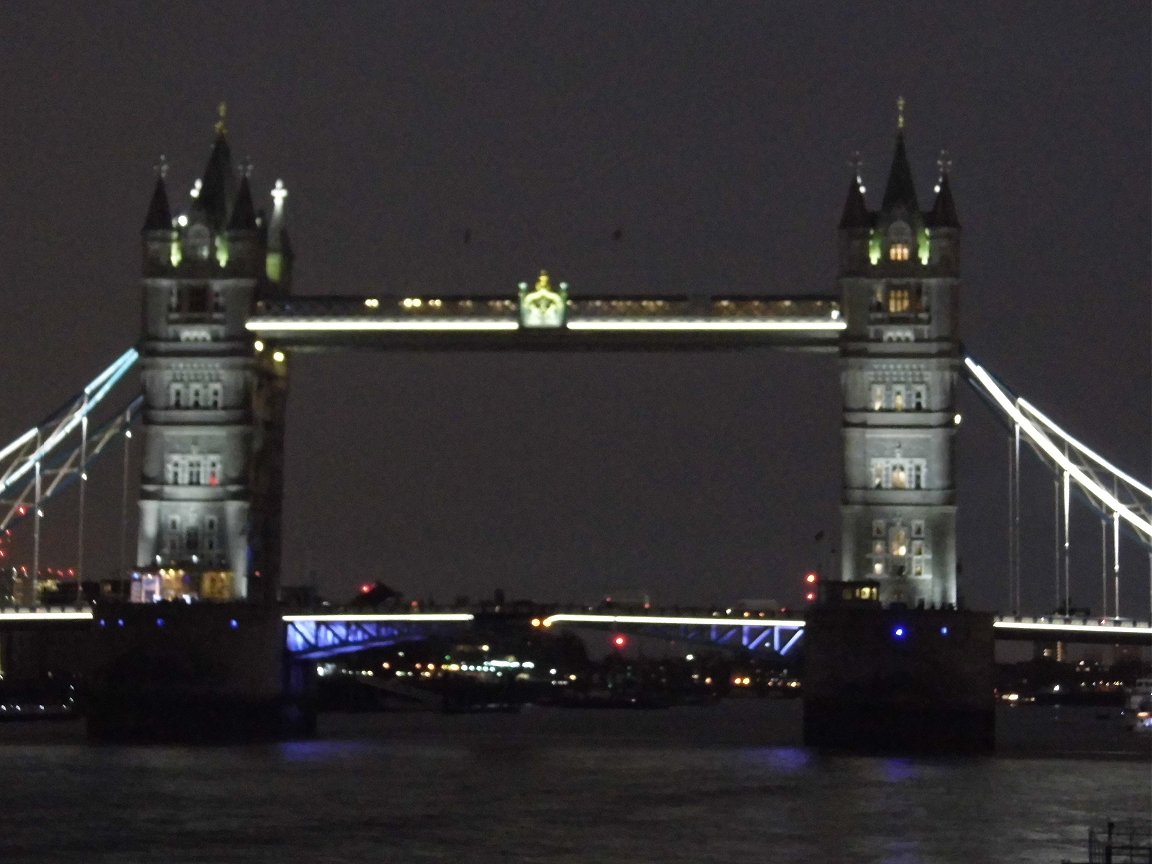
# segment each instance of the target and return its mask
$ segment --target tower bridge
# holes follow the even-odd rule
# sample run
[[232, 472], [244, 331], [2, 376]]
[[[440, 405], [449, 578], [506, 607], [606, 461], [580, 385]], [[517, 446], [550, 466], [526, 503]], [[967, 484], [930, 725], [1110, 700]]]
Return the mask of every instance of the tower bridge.
[[[295, 294], [284, 185], [277, 180], [269, 208], [257, 207], [248, 171], [235, 171], [227, 130], [219, 123], [208, 163], [186, 207], [173, 209], [161, 165], [142, 229], [142, 331], [139, 346], [126, 352], [65, 406], [0, 450], [0, 530], [30, 518], [38, 539], [44, 504], [72, 482], [80, 491], [79, 545], [82, 554], [87, 466], [114, 441], [127, 442], [137, 416], [143, 433], [131, 612], [0, 610], [0, 629], [89, 626], [105, 636], [113, 660], [103, 665], [104, 719], [111, 723], [135, 697], [117, 684], [122, 671], [161, 687], [168, 667], [201, 650], [228, 676], [232, 698], [247, 699], [246, 651], [261, 661], [262, 710], [276, 704], [283, 655], [309, 659], [423, 636], [474, 622], [475, 611], [392, 613], [278, 610], [285, 414], [290, 358], [323, 351], [718, 351], [770, 349], [832, 353], [839, 358], [842, 448], [840, 581], [875, 586], [877, 598], [865, 615], [824, 603], [801, 616], [754, 618], [653, 611], [627, 615], [555, 609], [540, 617], [540, 626], [614, 627], [679, 640], [788, 654], [803, 642], [814, 656], [813, 740], [833, 740], [846, 704], [837, 694], [873, 692], [880, 680], [895, 716], [912, 702], [932, 709], [914, 720], [934, 735], [960, 716], [975, 742], [986, 742], [992, 639], [1033, 639], [1148, 645], [1152, 626], [1119, 618], [1120, 536], [1125, 532], [1152, 548], [1152, 491], [1067, 433], [960, 348], [960, 227], [946, 163], [941, 162], [931, 207], [921, 208], [909, 164], [901, 119], [880, 207], [869, 209], [859, 171], [850, 177], [839, 227], [838, 295], [790, 293], [784, 296], [692, 291], [674, 295], [588, 294], [544, 272], [502, 294], [476, 294], [451, 287], [420, 295], [302, 296]], [[1009, 609], [1004, 617], [957, 611], [955, 437], [957, 384], [972, 384], [1011, 431]], [[1057, 477], [1063, 497], [1064, 607], [1070, 606], [1068, 539], [1071, 504], [1078, 495], [1111, 531], [1115, 605], [1092, 619], [1023, 617], [1020, 608], [1020, 445], [1030, 447]], [[95, 413], [133, 365], [141, 372], [141, 390], [99, 424]], [[939, 697], [940, 667], [963, 673], [961, 700]], [[184, 706], [207, 685], [198, 681], [168, 692], [169, 706]], [[904, 651], [887, 637], [904, 640], [919, 629], [928, 635], [917, 651]], [[913, 681], [914, 700], [884, 682]], [[892, 731], [882, 723], [873, 731], [881, 741]]]
[[713, 294], [689, 291], [677, 296], [587, 295], [544, 272], [503, 295], [476, 295], [447, 290], [421, 296], [303, 297], [291, 290], [294, 258], [288, 237], [285, 187], [277, 180], [269, 217], [256, 206], [247, 172], [238, 174], [232, 164], [228, 133], [220, 123], [206, 168], [186, 209], [172, 210], [163, 171], [158, 174], [143, 228], [143, 330], [141, 342], [144, 444], [136, 567], [152, 581], [140, 597], [273, 600], [278, 590], [285, 410], [292, 354], [358, 348], [385, 350], [711, 351], [766, 347], [838, 353], [843, 396], [842, 579], [878, 581], [881, 601], [942, 607], [956, 603], [954, 436], [955, 387], [958, 377], [959, 224], [943, 162], [931, 208], [920, 209], [900, 126], [881, 207], [869, 210], [858, 173], [850, 178], [840, 228], [839, 296]]
[[[1084, 446], [959, 348], [960, 228], [946, 164], [942, 161], [931, 207], [921, 209], [900, 124], [880, 206], [870, 210], [858, 168], [850, 178], [839, 226], [839, 295], [711, 293], [689, 289], [680, 295], [588, 294], [543, 272], [502, 294], [461, 293], [456, 285], [418, 296], [299, 296], [292, 291], [294, 256], [287, 229], [287, 189], [277, 180], [269, 207], [258, 208], [248, 172], [234, 169], [228, 132], [220, 122], [206, 167], [186, 207], [172, 208], [164, 164], [160, 165], [142, 230], [143, 328], [140, 344], [121, 356], [67, 404], [0, 451], [0, 531], [31, 518], [37, 534], [44, 503], [72, 483], [81, 491], [80, 541], [88, 464], [117, 440], [127, 440], [138, 414], [144, 423], [134, 572], [139, 573], [137, 599], [274, 600], [278, 589], [285, 408], [291, 356], [358, 348], [380, 351], [724, 351], [768, 348], [838, 354], [842, 400], [841, 580], [878, 582], [882, 603], [945, 607], [956, 603], [956, 479], [953, 474], [957, 382], [971, 382], [1014, 435], [1008, 613], [1020, 614], [1019, 453], [1023, 443], [1048, 463], [1063, 488], [1064, 598], [1069, 596], [1068, 518], [1074, 491], [1112, 525], [1113, 614], [1119, 615], [1120, 534], [1125, 531], [1147, 545], [1152, 539], [1152, 490]], [[141, 391], [100, 424], [94, 413], [133, 364], [141, 370]]]

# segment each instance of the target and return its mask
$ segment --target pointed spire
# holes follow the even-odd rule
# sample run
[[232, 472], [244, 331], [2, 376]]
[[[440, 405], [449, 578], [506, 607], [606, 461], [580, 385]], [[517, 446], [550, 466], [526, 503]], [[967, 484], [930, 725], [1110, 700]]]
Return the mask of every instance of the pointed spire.
[[936, 198], [932, 209], [926, 219], [926, 223], [931, 227], [956, 228], [960, 227], [953, 198], [950, 188], [949, 175], [951, 163], [946, 151], [942, 151], [937, 163], [940, 171], [940, 175], [936, 188]]
[[[904, 207], [910, 216], [919, 212], [914, 183], [905, 148], [903, 131], [901, 127], [897, 133], [895, 150], [880, 211], [887, 214], [897, 207]], [[903, 116], [902, 111], [900, 117], [902, 123]]]
[[216, 137], [192, 207], [193, 214], [201, 217], [214, 230], [219, 230], [224, 227], [228, 219], [229, 207], [235, 193], [236, 183], [224, 119], [226, 112], [226, 105], [222, 102], [218, 110], [219, 118], [215, 125]]
[[864, 196], [865, 189], [861, 177], [861, 161], [858, 151], [853, 158], [854, 175], [850, 183], [839, 225], [839, 229], [871, 227], [872, 217], [868, 210]]
[[246, 172], [242, 177], [230, 218], [227, 226], [229, 231], [253, 231], [257, 229], [255, 209], [253, 204], [248, 177]]
[[145, 222], [142, 231], [172, 231], [172, 219], [165, 184], [165, 178], [167, 171], [167, 163], [165, 157], [161, 155], [155, 168], [156, 180]]

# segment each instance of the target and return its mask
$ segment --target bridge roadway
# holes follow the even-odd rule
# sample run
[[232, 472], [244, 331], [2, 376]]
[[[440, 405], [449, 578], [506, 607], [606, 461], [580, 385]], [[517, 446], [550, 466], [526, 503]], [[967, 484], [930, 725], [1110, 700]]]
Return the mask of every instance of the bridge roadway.
[[[801, 642], [805, 625], [803, 614], [770, 615], [762, 612], [653, 610], [604, 611], [584, 608], [568, 609], [540, 605], [526, 612], [495, 612], [491, 609], [399, 611], [334, 610], [319, 612], [289, 612], [282, 616], [287, 626], [286, 649], [300, 658], [318, 658], [440, 634], [447, 635], [465, 625], [518, 619], [540, 628], [567, 626], [598, 629], [612, 629], [671, 640], [787, 655]], [[996, 640], [1084, 643], [1152, 647], [1152, 622], [1125, 620], [1058, 617], [995, 616], [993, 627]], [[74, 608], [0, 608], [0, 629], [48, 626], [89, 626], [95, 619], [92, 609]], [[98, 627], [118, 627], [117, 619], [105, 616], [94, 621]]]
[[537, 323], [527, 322], [518, 300], [507, 296], [447, 297], [297, 297], [262, 302], [244, 326], [267, 350], [321, 350], [346, 347], [368, 347], [378, 350], [594, 350], [725, 350], [752, 347], [771, 347], [836, 351], [845, 325], [836, 298], [814, 296], [787, 298], [728, 296], [630, 296], [566, 298], [562, 302], [563, 312]]

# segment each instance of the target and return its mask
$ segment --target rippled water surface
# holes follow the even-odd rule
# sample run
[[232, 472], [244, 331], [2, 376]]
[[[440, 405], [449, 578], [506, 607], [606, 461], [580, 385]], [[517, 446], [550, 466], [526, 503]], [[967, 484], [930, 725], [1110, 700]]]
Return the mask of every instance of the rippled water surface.
[[1147, 745], [1104, 714], [1046, 709], [1000, 717], [1001, 753], [994, 757], [959, 759], [865, 758], [814, 753], [798, 746], [798, 704], [750, 701], [659, 711], [527, 710], [517, 715], [324, 715], [321, 740], [276, 745], [212, 748], [87, 746], [77, 722], [0, 725], [0, 862], [686, 862], [782, 860], [792, 862], [1054, 862], [1082, 858], [1087, 828], [1108, 817], [1152, 814], [1152, 778]]

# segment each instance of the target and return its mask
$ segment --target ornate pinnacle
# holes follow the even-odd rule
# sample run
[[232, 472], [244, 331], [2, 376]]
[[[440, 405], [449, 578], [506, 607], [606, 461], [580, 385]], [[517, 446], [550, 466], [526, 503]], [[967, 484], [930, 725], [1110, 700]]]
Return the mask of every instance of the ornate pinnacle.
[[905, 110], [905, 100], [903, 96], [899, 96], [897, 100], [898, 117], [897, 118], [897, 126], [898, 130], [903, 130], [905, 125], [904, 108]]
[[227, 133], [225, 122], [227, 111], [227, 104], [223, 101], [218, 104], [218, 119], [215, 125], [215, 130], [218, 135], [226, 135]]

